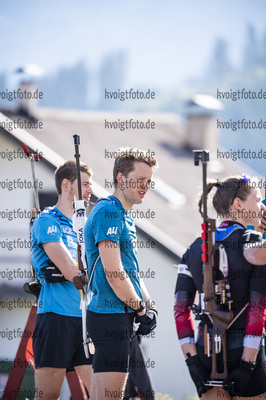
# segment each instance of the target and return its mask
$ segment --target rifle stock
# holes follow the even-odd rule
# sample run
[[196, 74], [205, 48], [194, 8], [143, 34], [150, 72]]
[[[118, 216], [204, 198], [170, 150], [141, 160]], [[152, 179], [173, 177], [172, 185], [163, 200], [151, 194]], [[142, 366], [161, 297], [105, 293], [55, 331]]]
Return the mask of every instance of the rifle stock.
[[195, 150], [194, 155], [195, 165], [199, 165], [199, 161], [202, 160], [203, 170], [203, 209], [202, 240], [203, 242], [201, 247], [202, 251], [203, 271], [203, 292], [201, 295], [201, 314], [206, 314], [209, 318], [213, 326], [210, 333], [207, 323], [204, 327], [204, 351], [207, 356], [212, 356], [212, 363], [211, 380], [218, 380], [224, 379], [228, 376], [227, 359], [227, 346], [226, 331], [229, 324], [233, 318], [233, 313], [231, 310], [231, 304], [229, 292], [229, 281], [224, 277], [220, 280], [218, 276], [219, 268], [219, 257], [217, 257], [219, 250], [219, 246], [215, 242], [215, 237], [216, 225], [214, 219], [208, 218], [207, 213], [207, 163], [209, 160], [209, 152], [205, 150], [199, 151]]

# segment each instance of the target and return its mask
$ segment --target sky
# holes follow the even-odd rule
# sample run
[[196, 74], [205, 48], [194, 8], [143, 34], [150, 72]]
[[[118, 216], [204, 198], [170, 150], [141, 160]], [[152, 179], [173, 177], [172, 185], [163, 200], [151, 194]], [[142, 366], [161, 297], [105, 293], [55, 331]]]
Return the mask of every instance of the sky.
[[186, 2], [178, 0], [97, 0], [47, 0], [43, 1], [25, 0], [1, 0], [0, 5], [1, 72], [12, 74], [17, 67], [25, 63], [33, 63], [39, 65], [49, 74], [64, 66], [70, 66], [84, 59], [91, 72], [96, 71], [105, 55], [116, 51], [125, 50], [128, 55], [128, 67], [127, 82], [128, 86], [145, 85], [161, 88], [170, 88], [192, 78], [196, 78], [207, 71], [215, 41], [219, 37], [226, 39], [230, 47], [230, 58], [235, 66], [241, 65], [241, 57], [246, 36], [248, 23], [255, 25], [260, 38], [266, 31], [265, 13], [266, 5], [264, 0], [233, 0], [187, 0]]

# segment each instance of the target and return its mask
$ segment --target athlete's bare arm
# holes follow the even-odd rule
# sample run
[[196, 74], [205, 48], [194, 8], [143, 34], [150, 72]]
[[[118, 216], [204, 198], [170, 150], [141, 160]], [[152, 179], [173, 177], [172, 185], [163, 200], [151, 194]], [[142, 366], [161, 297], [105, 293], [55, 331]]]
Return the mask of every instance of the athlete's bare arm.
[[70, 253], [66, 247], [62, 242], [51, 242], [47, 243], [42, 243], [43, 248], [48, 256], [51, 260], [60, 270], [66, 279], [72, 282], [73, 281], [73, 277], [77, 275], [78, 271], [75, 263], [72, 258]]
[[243, 254], [247, 261], [254, 265], [262, 265], [266, 264], [266, 239], [262, 241], [257, 243], [253, 243], [244, 247], [244, 251]]
[[[120, 300], [129, 305], [133, 309], [138, 309], [140, 306], [140, 301], [142, 300], [137, 294], [131, 281], [129, 275], [128, 277], [121, 262], [120, 249], [119, 245], [120, 244], [105, 240], [98, 243], [99, 252], [105, 272], [106, 278], [111, 287]], [[139, 315], [145, 315], [145, 310], [144, 309]]]

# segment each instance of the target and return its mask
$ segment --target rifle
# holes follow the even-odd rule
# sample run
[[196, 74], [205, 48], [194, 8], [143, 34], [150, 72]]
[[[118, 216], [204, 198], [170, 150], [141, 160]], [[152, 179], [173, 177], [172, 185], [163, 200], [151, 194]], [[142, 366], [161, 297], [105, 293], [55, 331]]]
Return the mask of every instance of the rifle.
[[212, 332], [212, 339], [210, 339], [207, 323], [204, 327], [204, 352], [208, 357], [212, 356], [212, 362], [211, 381], [207, 381], [207, 385], [216, 386], [222, 386], [222, 381], [228, 376], [227, 355], [227, 347], [226, 332], [229, 324], [233, 319], [233, 313], [231, 310], [231, 303], [230, 288], [228, 278], [228, 271], [223, 273], [219, 267], [219, 245], [215, 241], [216, 224], [214, 219], [208, 218], [207, 213], [207, 163], [209, 160], [209, 151], [205, 150], [194, 150], [194, 164], [198, 167], [200, 159], [202, 161], [203, 173], [203, 216], [202, 233], [201, 237], [203, 242], [201, 246], [202, 251], [203, 271], [203, 291], [200, 295], [200, 306], [193, 307], [198, 315], [206, 314], [209, 318], [213, 325]]
[[78, 242], [78, 265], [80, 272], [79, 276], [74, 276], [73, 281], [74, 285], [80, 293], [81, 297], [82, 321], [83, 345], [86, 358], [89, 358], [89, 352], [93, 355], [95, 351], [94, 346], [90, 337], [88, 337], [86, 324], [87, 316], [88, 297], [89, 293], [88, 272], [88, 268], [85, 254], [84, 231], [86, 220], [86, 208], [90, 203], [82, 199], [81, 177], [80, 170], [80, 156], [79, 151], [80, 139], [79, 135], [73, 135], [74, 139], [75, 152], [74, 156], [76, 160], [77, 179], [78, 189], [78, 200], [74, 196], [73, 209], [74, 207], [73, 220], [73, 231], [77, 234]]
[[[39, 200], [38, 190], [38, 186], [36, 185], [35, 166], [35, 162], [38, 162], [40, 160], [39, 155], [37, 152], [30, 153], [29, 149], [28, 148], [25, 144], [20, 145], [24, 151], [25, 154], [30, 161], [31, 167], [33, 184], [34, 192], [35, 204], [35, 208], [31, 208], [31, 215], [29, 231], [30, 231], [29, 236], [31, 240], [31, 233], [34, 220], [39, 217], [39, 216], [41, 212]], [[37, 300], [37, 297], [38, 299], [40, 293], [41, 287], [42, 286], [39, 281], [35, 274], [33, 267], [31, 265], [32, 274], [35, 279], [33, 282], [23, 284], [23, 289], [26, 293], [35, 295]]]
[[[36, 301], [34, 305], [32, 305], [31, 309], [16, 355], [5, 386], [2, 399], [5, 400], [15, 400], [19, 391], [28, 363], [34, 368], [34, 363], [29, 350], [27, 357], [26, 354], [28, 349], [29, 339], [33, 333], [35, 324], [37, 309], [37, 304], [36, 304], [41, 288], [41, 284], [35, 275], [33, 267], [31, 265], [32, 274], [35, 279], [34, 281], [23, 285], [23, 290], [27, 293], [36, 296]], [[31, 238], [31, 230], [34, 220], [38, 217], [41, 212], [39, 203], [38, 192], [35, 175], [35, 162], [39, 161], [39, 153], [31, 153], [26, 145], [22, 144], [21, 146], [31, 163], [35, 202], [35, 208], [31, 208], [31, 214], [29, 234]], [[19, 365], [18, 360], [22, 360]]]

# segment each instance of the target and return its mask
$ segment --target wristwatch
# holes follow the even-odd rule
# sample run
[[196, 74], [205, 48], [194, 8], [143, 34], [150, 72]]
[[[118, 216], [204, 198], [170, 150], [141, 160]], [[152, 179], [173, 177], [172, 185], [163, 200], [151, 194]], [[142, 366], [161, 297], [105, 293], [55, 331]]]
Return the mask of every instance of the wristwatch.
[[140, 304], [140, 307], [138, 309], [134, 310], [136, 313], [139, 313], [145, 309], [145, 303], [142, 299], [139, 304]]

